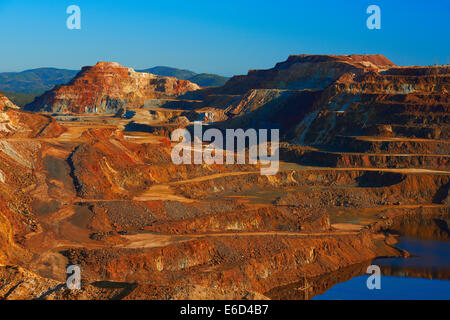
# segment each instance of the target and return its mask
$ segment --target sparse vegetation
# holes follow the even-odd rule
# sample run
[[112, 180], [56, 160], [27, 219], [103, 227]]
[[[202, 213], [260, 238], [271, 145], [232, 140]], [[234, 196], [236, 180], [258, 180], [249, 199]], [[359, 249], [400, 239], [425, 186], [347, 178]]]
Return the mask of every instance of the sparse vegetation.
[[137, 71], [151, 73], [156, 75], [165, 76], [175, 77], [182, 80], [188, 80], [202, 87], [218, 87], [224, 85], [228, 80], [228, 78], [219, 75], [203, 73], [199, 74], [189, 70], [179, 69], [170, 67], [160, 66], [151, 68]]
[[20, 72], [14, 72], [0, 73], [0, 91], [20, 93], [26, 93], [39, 94], [50, 89], [59, 84], [64, 84], [70, 81], [79, 71], [73, 70], [51, 68], [39, 68], [37, 69], [27, 70]]
[[10, 92], [0, 91], [0, 94], [2, 94], [9, 98], [15, 105], [22, 107], [29, 103], [30, 103], [38, 96], [44, 92], [36, 93], [37, 94], [30, 93], [24, 93]]

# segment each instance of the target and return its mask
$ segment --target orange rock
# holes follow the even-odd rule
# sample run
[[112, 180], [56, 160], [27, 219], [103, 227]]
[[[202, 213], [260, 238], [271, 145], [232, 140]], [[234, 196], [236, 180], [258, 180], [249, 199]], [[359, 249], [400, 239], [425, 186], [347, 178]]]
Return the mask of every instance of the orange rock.
[[20, 109], [12, 103], [8, 98], [0, 94], [0, 137], [14, 137], [18, 138], [33, 137], [56, 137], [62, 134], [66, 130], [57, 123], [52, 117], [25, 112], [17, 110]]
[[57, 86], [26, 106], [26, 110], [62, 113], [116, 113], [119, 109], [129, 107], [139, 107], [146, 104], [150, 99], [171, 98], [179, 96], [189, 91], [198, 90], [199, 86], [186, 80], [181, 80], [171, 77], [158, 76], [148, 73], [139, 73], [130, 68], [124, 67], [117, 63], [99, 62], [95, 66], [85, 67], [66, 85]]

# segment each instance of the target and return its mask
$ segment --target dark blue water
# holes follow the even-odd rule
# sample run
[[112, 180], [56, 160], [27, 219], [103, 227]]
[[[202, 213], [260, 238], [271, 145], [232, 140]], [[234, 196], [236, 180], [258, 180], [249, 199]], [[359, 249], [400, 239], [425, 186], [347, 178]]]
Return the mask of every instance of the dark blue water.
[[381, 290], [369, 290], [366, 285], [368, 276], [358, 276], [346, 282], [338, 284], [334, 286], [322, 295], [315, 296], [312, 300], [431, 300], [450, 300], [450, 281], [446, 280], [434, 280], [415, 278], [384, 276], [381, 279]]
[[450, 242], [437, 241], [431, 240], [421, 240], [410, 238], [400, 238], [401, 242], [397, 246], [410, 252], [414, 257], [406, 259], [402, 258], [375, 259], [372, 264], [380, 266], [383, 274], [381, 278], [381, 290], [369, 290], [366, 283], [370, 275], [363, 275], [355, 277], [345, 282], [337, 284], [332, 287], [322, 295], [315, 296], [312, 300], [399, 300], [450, 300]]

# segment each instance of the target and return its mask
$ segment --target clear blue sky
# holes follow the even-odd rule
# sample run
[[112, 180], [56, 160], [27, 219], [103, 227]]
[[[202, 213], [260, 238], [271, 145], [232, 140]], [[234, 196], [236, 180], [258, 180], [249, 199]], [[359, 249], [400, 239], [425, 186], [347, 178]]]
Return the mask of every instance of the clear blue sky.
[[[291, 54], [320, 54], [381, 53], [400, 65], [432, 65], [437, 57], [439, 64], [445, 64], [450, 53], [450, 0], [348, 1], [322, 0], [309, 1], [297, 0], [266, 1], [262, 0], [240, 0], [236, 1], [202, 0], [129, 0], [125, 1], [87, 0], [0, 0], [0, 71], [17, 71], [38, 67], [55, 67], [77, 69], [84, 65], [91, 65], [101, 60], [118, 62], [124, 65], [136, 68], [146, 68], [158, 65], [164, 65], [226, 75], [245, 74], [248, 69], [271, 68], [276, 62], [283, 61]], [[79, 5], [82, 13], [82, 30], [68, 30], [66, 26], [66, 8], [72, 4]], [[382, 30], [367, 30], [366, 25], [366, 8], [373, 3], [381, 7]]]

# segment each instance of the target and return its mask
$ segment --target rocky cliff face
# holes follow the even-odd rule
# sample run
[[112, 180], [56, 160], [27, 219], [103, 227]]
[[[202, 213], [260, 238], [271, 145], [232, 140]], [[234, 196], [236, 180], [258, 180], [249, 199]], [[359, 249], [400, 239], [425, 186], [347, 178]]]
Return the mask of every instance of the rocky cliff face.
[[349, 166], [360, 166], [365, 163], [373, 166], [396, 167], [409, 167], [417, 165], [430, 168], [448, 168], [449, 145], [444, 141], [450, 138], [449, 116], [450, 102], [448, 95], [450, 88], [450, 68], [446, 66], [424, 67], [399, 67], [380, 55], [321, 56], [298, 55], [289, 57], [287, 61], [277, 64], [273, 69], [252, 71], [245, 76], [234, 77], [224, 87], [204, 93], [208, 95], [202, 107], [214, 106], [223, 112], [227, 119], [219, 125], [224, 128], [269, 127], [280, 128], [284, 141], [316, 148], [313, 152], [308, 152], [302, 164], [311, 164]]
[[52, 90], [47, 92], [30, 104], [26, 106], [26, 110], [51, 112], [56, 113], [114, 113], [123, 108], [133, 108], [145, 105], [148, 100], [166, 98], [174, 98], [187, 92], [197, 90], [199, 86], [186, 80], [180, 80], [170, 77], [157, 76], [149, 73], [139, 73], [130, 68], [124, 67], [117, 63], [99, 62], [95, 66], [85, 67], [66, 85], [57, 86]]
[[8, 108], [18, 109], [18, 107], [13, 104], [7, 97], [1, 94], [0, 95], [0, 111], [3, 111]]
[[220, 93], [233, 94], [242, 94], [251, 89], [280, 89], [301, 90], [305, 89], [316, 90], [324, 89], [343, 75], [350, 72], [356, 73], [360, 73], [366, 70], [380, 70], [394, 66], [394, 64], [382, 55], [357, 55], [341, 56], [299, 55], [291, 55], [285, 62], [279, 63], [273, 68], [268, 70], [250, 70], [246, 76], [236, 76], [229, 80], [223, 87], [218, 90]]
[[64, 129], [59, 125], [56, 122], [53, 118], [46, 116], [20, 111], [18, 109], [8, 98], [0, 94], [0, 138], [7, 137], [11, 138], [40, 137], [42, 138], [47, 137], [56, 137], [63, 133]]
[[[383, 72], [368, 72], [360, 75], [346, 74], [326, 89], [314, 107], [314, 111], [309, 114], [297, 127], [294, 134], [295, 143], [321, 145], [336, 143], [336, 139], [345, 139], [349, 136], [372, 136], [396, 138], [403, 139], [404, 143], [420, 141], [409, 139], [427, 139], [436, 140], [449, 138], [448, 114], [450, 109], [450, 101], [448, 97], [448, 92], [450, 88], [450, 68], [442, 67], [434, 68], [397, 68]], [[421, 141], [427, 145], [436, 143], [439, 141]]]
[[[6, 99], [0, 109], [0, 217], [0, 298], [103, 299], [285, 298], [295, 292], [295, 298], [304, 299], [294, 285], [305, 278], [320, 277], [311, 292], [320, 291], [347, 277], [341, 270], [350, 266], [352, 276], [365, 272], [365, 268], [353, 267], [381, 256], [400, 256], [408, 254], [393, 247], [393, 237], [385, 234], [396, 232], [429, 238], [437, 235], [448, 238], [450, 168], [448, 67], [398, 67], [382, 56], [290, 56], [292, 57], [270, 70], [250, 72], [248, 76], [236, 77], [222, 88], [201, 90], [202, 102], [170, 99], [193, 87], [175, 79], [139, 74], [115, 64], [102, 63], [82, 71], [69, 85], [56, 88], [34, 102], [38, 110], [80, 113], [91, 112], [112, 112], [118, 108], [138, 108], [151, 96], [155, 107], [130, 111], [136, 117], [151, 120], [141, 127], [127, 115], [59, 116], [65, 130], [49, 116], [16, 110]], [[273, 176], [262, 176], [257, 165], [174, 165], [170, 159], [171, 143], [163, 135], [201, 115], [221, 128], [280, 127], [282, 135], [280, 172]], [[83, 289], [77, 294], [64, 288], [67, 264], [82, 266]]]

